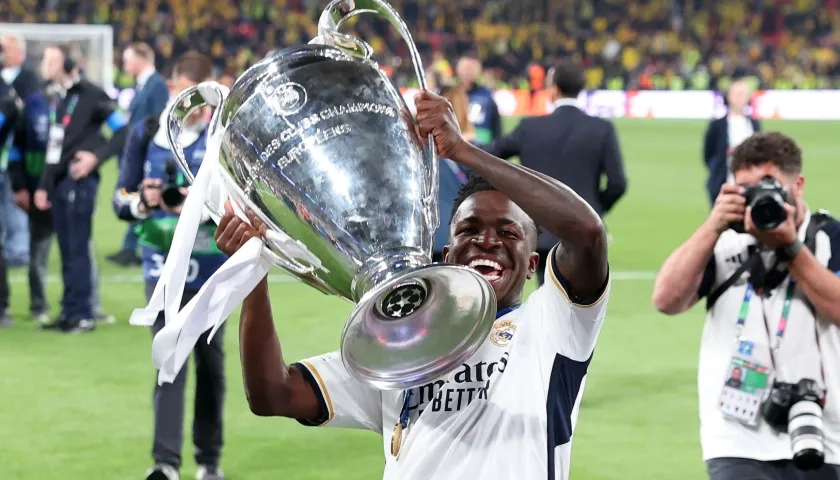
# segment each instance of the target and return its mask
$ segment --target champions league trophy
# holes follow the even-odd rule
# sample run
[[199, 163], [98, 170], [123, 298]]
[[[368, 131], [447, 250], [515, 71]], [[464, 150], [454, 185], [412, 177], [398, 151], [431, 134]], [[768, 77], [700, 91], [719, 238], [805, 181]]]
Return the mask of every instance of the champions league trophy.
[[[323, 292], [357, 303], [343, 329], [340, 354], [349, 373], [378, 389], [403, 389], [422, 384], [456, 369], [481, 346], [495, 321], [496, 301], [492, 287], [478, 272], [463, 266], [431, 263], [432, 238], [438, 222], [438, 163], [430, 137], [428, 149], [422, 145], [415, 122], [402, 97], [372, 59], [372, 48], [360, 39], [337, 31], [344, 22], [361, 13], [377, 13], [391, 23], [407, 42], [421, 89], [427, 88], [420, 57], [405, 23], [391, 6], [382, 0], [332, 0], [320, 17], [317, 37], [307, 45], [284, 49], [255, 65], [236, 81], [229, 94], [218, 87], [214, 95], [207, 95], [207, 84], [183, 91], [169, 110], [167, 137], [182, 167], [192, 181], [178, 138], [185, 118], [197, 108], [210, 104], [216, 107], [209, 132], [222, 134], [219, 176], [232, 201], [254, 213], [270, 229], [265, 241], [274, 265]], [[273, 241], [271, 232], [295, 239], [306, 255]]]

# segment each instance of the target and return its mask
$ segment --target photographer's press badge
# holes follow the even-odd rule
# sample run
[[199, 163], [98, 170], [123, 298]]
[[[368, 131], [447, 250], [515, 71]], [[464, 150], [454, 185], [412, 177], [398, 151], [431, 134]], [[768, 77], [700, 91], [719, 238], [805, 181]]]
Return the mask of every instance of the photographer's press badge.
[[764, 363], [757, 360], [756, 354], [768, 349], [756, 348], [755, 343], [740, 337], [737, 344], [737, 349], [730, 362], [726, 378], [719, 401], [719, 408], [725, 417], [750, 426], [755, 426], [758, 422], [761, 405], [768, 389], [772, 385], [771, 381], [772, 369]]

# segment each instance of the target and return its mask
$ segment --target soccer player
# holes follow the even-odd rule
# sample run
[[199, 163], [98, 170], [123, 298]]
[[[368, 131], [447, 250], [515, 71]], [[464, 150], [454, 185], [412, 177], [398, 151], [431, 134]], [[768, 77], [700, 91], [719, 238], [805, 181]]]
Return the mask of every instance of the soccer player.
[[[423, 91], [416, 100], [420, 136], [434, 135], [438, 156], [451, 159], [478, 174], [465, 184], [456, 200], [449, 244], [443, 253], [447, 262], [473, 267], [492, 283], [498, 302], [498, 317], [488, 338], [472, 358], [450, 374], [431, 383], [405, 391], [379, 391], [355, 379], [345, 369], [337, 351], [289, 365], [285, 364], [272, 317], [266, 278], [243, 303], [240, 327], [241, 360], [246, 393], [251, 410], [257, 415], [293, 417], [305, 425], [368, 429], [382, 434], [386, 454], [385, 479], [415, 480], [479, 479], [568, 479], [572, 436], [587, 371], [606, 310], [609, 291], [606, 232], [598, 215], [568, 187], [550, 178], [485, 153], [462, 138], [451, 104], [438, 95]], [[219, 248], [231, 254], [252, 237], [264, 234], [265, 226], [251, 216], [251, 225], [235, 217], [229, 204], [216, 235]], [[537, 269], [537, 224], [555, 234], [561, 240], [551, 253], [547, 268], [550, 280], [523, 301], [523, 285]]]

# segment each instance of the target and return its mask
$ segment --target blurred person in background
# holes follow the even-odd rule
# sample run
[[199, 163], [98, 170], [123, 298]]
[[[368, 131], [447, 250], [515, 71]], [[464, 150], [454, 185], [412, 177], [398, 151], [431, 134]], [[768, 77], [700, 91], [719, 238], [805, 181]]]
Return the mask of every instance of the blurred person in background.
[[[24, 66], [26, 55], [26, 44], [24, 39], [17, 35], [3, 35], [0, 39], [0, 63], [2, 67], [0, 74], [4, 83], [10, 87], [13, 95], [17, 97], [18, 105], [22, 105], [31, 94], [38, 92], [40, 85], [36, 74]], [[3, 253], [9, 267], [21, 267], [28, 264], [30, 255], [29, 244], [29, 232], [27, 226], [27, 215], [13, 203], [12, 191], [8, 182], [1, 182], [0, 187], [0, 209], [5, 229], [5, 249]], [[11, 146], [11, 137], [0, 137], [0, 168], [7, 170]]]
[[730, 169], [732, 153], [737, 146], [754, 133], [759, 132], [761, 128], [759, 121], [746, 115], [746, 108], [750, 100], [751, 92], [749, 84], [745, 81], [736, 81], [729, 87], [726, 97], [727, 114], [723, 117], [711, 121], [708, 126], [704, 138], [704, 146], [703, 151], [704, 161], [708, 171], [708, 177], [706, 185], [712, 207], [723, 183], [732, 182], [734, 177]]
[[[161, 114], [137, 123], [132, 129], [121, 159], [122, 165], [113, 204], [115, 212], [120, 219], [141, 223], [138, 229], [147, 301], [151, 298], [167, 257], [181, 209], [188, 193], [186, 183], [166, 137], [167, 119]], [[195, 445], [195, 460], [199, 464], [196, 480], [223, 480], [219, 467], [222, 445], [223, 405], [225, 393], [223, 326], [208, 344], [209, 331], [200, 338], [194, 351], [196, 363], [195, 407], [193, 421], [193, 441]], [[185, 366], [172, 383], [156, 384], [154, 390], [154, 437], [152, 455], [155, 465], [146, 474], [147, 480], [178, 480], [182, 459], [183, 431], [187, 369]], [[216, 226], [205, 211], [206, 217], [199, 231], [192, 254], [181, 308], [190, 301], [206, 281], [228, 258], [216, 246], [214, 238]], [[187, 88], [212, 79], [213, 67], [209, 57], [195, 52], [188, 52], [178, 59], [173, 68], [171, 87], [175, 96]], [[202, 109], [192, 114], [180, 137], [185, 155], [193, 174], [197, 173], [205, 154], [206, 142], [206, 112]], [[152, 328], [153, 337], [165, 326], [165, 319], [162, 311]]]
[[[18, 99], [11, 86], [0, 80], [0, 140], [12, 136], [17, 127], [20, 108]], [[0, 328], [7, 328], [13, 324], [9, 312], [9, 299], [10, 293], [8, 279], [7, 262], [4, 254], [5, 244], [5, 237], [3, 233], [5, 226], [4, 218], [0, 217]], [[0, 180], [4, 185], [8, 183], [6, 172], [0, 171]]]
[[[803, 154], [793, 139], [778, 132], [757, 133], [741, 143], [732, 154], [733, 183], [723, 184], [711, 213], [686, 242], [673, 251], [660, 268], [654, 287], [653, 304], [659, 311], [672, 316], [683, 313], [705, 297], [706, 317], [701, 339], [697, 378], [702, 456], [711, 480], [838, 480], [840, 474], [840, 371], [837, 365], [840, 346], [840, 223], [822, 211], [811, 211], [804, 199]], [[760, 204], [751, 202], [749, 190], [759, 186], [777, 193]], [[744, 382], [729, 382], [735, 374]], [[743, 375], [733, 373], [741, 368]]]
[[[61, 256], [63, 287], [61, 312], [56, 321], [44, 327], [65, 333], [88, 332], [93, 330], [98, 319], [112, 321], [113, 317], [106, 315], [97, 315], [95, 301], [97, 282], [92, 247], [92, 223], [99, 182], [99, 167], [113, 156], [119, 154], [126, 137], [126, 120], [112, 99], [99, 87], [80, 77], [76, 63], [66, 48], [60, 45], [45, 47], [41, 64], [42, 77], [48, 82], [49, 118], [48, 142], [43, 171], [33, 198], [34, 207], [42, 211], [50, 210]], [[112, 132], [111, 138], [106, 140], [101, 130], [106, 124]]]
[[[564, 62], [554, 67], [550, 89], [555, 109], [550, 115], [524, 118], [511, 133], [495, 141], [485, 149], [490, 153], [504, 159], [518, 156], [522, 165], [555, 179], [569, 186], [579, 195], [602, 217], [608, 213], [625, 193], [627, 188], [627, 180], [616, 132], [612, 123], [604, 119], [589, 116], [578, 107], [577, 99], [586, 84], [582, 68], [573, 62]], [[545, 267], [549, 252], [559, 240], [543, 228], [539, 236], [537, 252], [540, 256], [540, 264], [536, 271], [539, 284], [543, 284]]]
[[9, 176], [15, 204], [27, 213], [28, 221], [30, 258], [28, 275], [30, 299], [31, 319], [41, 324], [48, 324], [50, 307], [47, 298], [46, 284], [48, 263], [53, 231], [50, 210], [39, 210], [32, 205], [32, 199], [44, 169], [44, 163], [48, 141], [49, 119], [49, 102], [43, 93], [36, 91], [28, 96], [23, 106], [20, 120], [9, 159]]
[[478, 58], [471, 56], [463, 56], [456, 65], [456, 73], [459, 84], [467, 94], [469, 99], [469, 120], [475, 127], [477, 137], [476, 141], [483, 146], [498, 138], [503, 134], [501, 116], [491, 90], [482, 86], [478, 83], [482, 72], [482, 65]]
[[[169, 99], [169, 91], [164, 77], [155, 70], [155, 51], [146, 43], [135, 43], [126, 48], [123, 54], [123, 70], [135, 79], [135, 94], [129, 106], [129, 126], [142, 121], [150, 116], [157, 116], [163, 111]], [[135, 230], [137, 224], [130, 224], [126, 232], [121, 250], [106, 257], [108, 261], [123, 266], [129, 266], [140, 265], [141, 261], [137, 254], [138, 242]]]
[[[443, 260], [443, 248], [449, 243], [450, 229], [450, 222], [455, 199], [461, 187], [467, 180], [469, 172], [463, 167], [449, 159], [441, 158], [439, 168], [439, 193], [440, 224], [435, 233], [434, 242], [433, 258], [436, 263]], [[464, 139], [472, 143], [476, 140], [475, 128], [468, 119], [469, 100], [465, 92], [459, 86], [446, 86], [441, 89], [439, 94], [451, 103]]]

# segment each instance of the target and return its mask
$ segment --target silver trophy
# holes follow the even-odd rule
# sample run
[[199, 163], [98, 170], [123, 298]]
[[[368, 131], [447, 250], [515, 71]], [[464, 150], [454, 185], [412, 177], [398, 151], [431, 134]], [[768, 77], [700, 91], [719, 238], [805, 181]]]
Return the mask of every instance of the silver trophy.
[[281, 50], [250, 68], [236, 82], [229, 94], [202, 95], [198, 86], [181, 93], [168, 112], [168, 139], [183, 169], [189, 173], [178, 138], [185, 118], [195, 109], [209, 104], [205, 97], [221, 97], [211, 121], [210, 132], [223, 131], [219, 175], [232, 198], [264, 221], [268, 228], [297, 240], [312, 256], [292, 253], [267, 237], [266, 242], [277, 267], [323, 292], [339, 296], [357, 303], [342, 331], [341, 352], [345, 366], [352, 375], [382, 390], [403, 389], [427, 383], [457, 368], [482, 345], [495, 320], [496, 300], [492, 286], [478, 272], [464, 266], [431, 263], [433, 233], [438, 225], [438, 164], [431, 138], [424, 149], [414, 119], [400, 93], [374, 62], [370, 45], [338, 30], [345, 21], [361, 13], [376, 13], [388, 20], [407, 42], [421, 89], [427, 87], [418, 51], [404, 22], [390, 5], [381, 0], [333, 0], [320, 16], [318, 35], [310, 44]]

